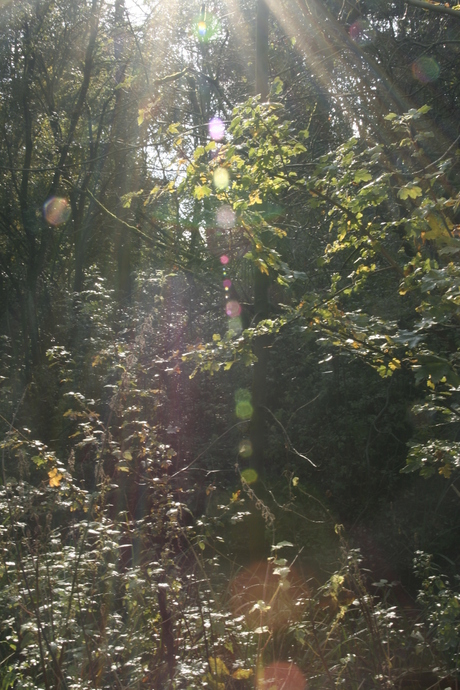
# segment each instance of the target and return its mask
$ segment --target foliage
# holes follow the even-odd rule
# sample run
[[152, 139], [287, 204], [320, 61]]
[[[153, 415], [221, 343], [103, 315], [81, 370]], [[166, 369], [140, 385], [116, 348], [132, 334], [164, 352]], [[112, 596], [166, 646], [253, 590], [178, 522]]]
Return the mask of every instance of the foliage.
[[[151, 4], [139, 23], [126, 3], [25, 0], [1, 5], [0, 54], [1, 239], [0, 244], [1, 488], [0, 685], [5, 688], [242, 688], [403, 687], [407, 673], [428, 673], [432, 686], [440, 675], [458, 672], [459, 604], [455, 571], [458, 561], [459, 385], [459, 152], [457, 146], [457, 16], [404, 3], [283, 2], [270, 21], [271, 86], [268, 102], [252, 96], [254, 49], [245, 29], [255, 18], [255, 2], [243, 0], [232, 13], [224, 2]], [[256, 416], [262, 423], [265, 473], [251, 469], [251, 430]], [[265, 355], [262, 386], [267, 396], [256, 400], [250, 379]], [[403, 578], [418, 602], [406, 611], [397, 599]], [[417, 585], [408, 568], [416, 550]], [[449, 580], [437, 567], [440, 560], [451, 565]], [[366, 529], [372, 537], [355, 550]]]

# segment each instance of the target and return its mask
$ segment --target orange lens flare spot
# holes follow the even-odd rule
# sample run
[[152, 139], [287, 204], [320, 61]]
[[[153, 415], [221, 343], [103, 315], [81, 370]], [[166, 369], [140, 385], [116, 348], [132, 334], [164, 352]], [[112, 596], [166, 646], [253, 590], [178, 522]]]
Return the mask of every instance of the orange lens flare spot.
[[257, 690], [305, 690], [306, 681], [304, 676], [298, 667], [294, 663], [282, 662], [275, 662], [264, 668], [259, 675], [257, 679]]

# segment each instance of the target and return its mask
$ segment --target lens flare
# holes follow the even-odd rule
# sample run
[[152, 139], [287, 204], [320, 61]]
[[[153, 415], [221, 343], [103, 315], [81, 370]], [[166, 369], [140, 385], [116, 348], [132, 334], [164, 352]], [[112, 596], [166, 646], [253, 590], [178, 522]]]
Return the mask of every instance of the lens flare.
[[211, 119], [208, 126], [210, 138], [216, 141], [220, 141], [224, 138], [225, 134], [225, 126], [223, 122], [220, 118], [216, 117]]
[[236, 412], [236, 416], [240, 419], [246, 420], [251, 418], [253, 413], [253, 409], [252, 404], [248, 401], [240, 401], [236, 406], [235, 410]]
[[235, 214], [229, 205], [225, 205], [218, 209], [216, 215], [216, 219], [218, 226], [225, 230], [229, 230], [234, 227], [235, 223]]
[[[247, 484], [251, 484], [257, 482], [258, 475], [255, 469], [250, 468], [245, 470], [241, 474], [242, 478], [246, 481]], [[247, 439], [241, 442], [239, 454], [243, 457], [249, 457], [252, 453], [252, 443]]]
[[237, 334], [239, 333], [243, 330], [242, 326], [242, 322], [240, 317], [236, 317], [232, 318], [229, 318], [228, 325], [228, 332]]
[[220, 260], [221, 264], [226, 265], [229, 263], [229, 257], [226, 255], [222, 255], [220, 258]]
[[228, 317], [233, 318], [239, 316], [241, 313], [241, 305], [235, 300], [231, 300], [227, 302], [226, 307], [226, 313]]
[[[302, 619], [308, 600], [311, 596], [311, 591], [304, 577], [292, 566], [285, 572], [278, 570], [278, 566], [271, 562], [264, 561], [254, 563], [246, 568], [235, 577], [230, 585], [231, 596], [230, 603], [233, 613], [239, 616], [244, 615], [245, 621], [249, 628], [254, 630], [261, 625], [261, 604], [265, 604], [263, 613], [264, 623], [271, 629], [283, 629], [289, 622]], [[268, 667], [265, 671], [261, 670], [260, 679], [271, 680], [272, 684], [262, 685], [258, 683], [257, 688], [263, 688], [267, 690], [272, 687], [278, 690], [304, 690], [304, 685], [296, 685], [300, 678], [293, 668], [287, 668], [278, 674], [286, 681], [285, 685], [276, 684], [276, 676], [272, 667]], [[243, 523], [242, 528], [248, 533], [251, 529], [251, 523]]]
[[374, 38], [374, 31], [369, 23], [365, 20], [357, 20], [350, 26], [349, 31], [350, 38], [356, 43], [360, 45], [366, 45], [372, 42]]
[[230, 179], [229, 173], [227, 169], [219, 167], [214, 171], [213, 179], [214, 185], [217, 190], [222, 190], [226, 189], [229, 185]]
[[232, 283], [230, 279], [225, 279], [223, 282], [223, 287], [227, 290], [231, 288]]
[[276, 662], [267, 666], [260, 674], [257, 680], [257, 690], [304, 690], [306, 682], [302, 673], [294, 663], [282, 662]]
[[253, 412], [253, 408], [251, 402], [251, 395], [249, 390], [245, 389], [238, 389], [235, 394], [236, 408], [236, 414], [239, 419], [250, 419]]
[[434, 81], [438, 78], [440, 71], [440, 67], [436, 60], [427, 56], [422, 56], [412, 64], [412, 71], [413, 77], [422, 83], [429, 83]]
[[201, 13], [195, 20], [193, 24], [193, 33], [196, 40], [205, 43], [211, 42], [220, 36], [222, 31], [220, 22], [212, 13], [206, 10], [205, 13]]
[[70, 216], [71, 210], [69, 203], [66, 199], [57, 197], [52, 197], [47, 200], [43, 206], [43, 216], [47, 223], [54, 226], [58, 226], [66, 222]]

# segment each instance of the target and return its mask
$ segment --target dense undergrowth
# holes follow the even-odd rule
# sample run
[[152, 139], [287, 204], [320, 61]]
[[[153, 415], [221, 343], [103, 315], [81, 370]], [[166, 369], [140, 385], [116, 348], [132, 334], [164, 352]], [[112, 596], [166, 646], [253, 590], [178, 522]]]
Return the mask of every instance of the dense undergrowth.
[[[253, 483], [238, 452], [240, 426], [223, 440], [216, 435], [192, 455], [180, 447], [198, 418], [188, 420], [185, 411], [174, 429], [164, 406], [175, 404], [173, 393], [181, 384], [181, 401], [192, 395], [195, 381], [182, 371], [174, 353], [165, 367], [165, 339], [171, 338], [170, 325], [159, 309], [133, 321], [117, 337], [107, 329], [100, 331], [98, 313], [105, 308], [106, 296], [101, 280], [98, 289], [84, 293], [76, 314], [82, 339], [78, 360], [57, 343], [47, 352], [47, 380], [56, 397], [55, 418], [49, 420], [50, 435], [61, 425], [61, 436], [40, 442], [23, 422], [24, 412], [17, 406], [2, 444], [1, 535], [1, 688], [216, 688], [305, 688], [342, 687], [346, 688], [413, 687], [414, 679], [447, 679], [458, 670], [460, 630], [460, 597], [456, 589], [423, 552], [416, 556], [419, 595], [403, 605], [395, 593], [400, 584], [383, 579], [376, 581], [327, 504], [327, 495], [285, 467], [284, 475], [270, 484]], [[161, 297], [169, 280], [158, 274], [147, 279], [142, 289]], [[255, 527], [265, 537], [256, 560], [248, 533]], [[98, 332], [97, 355], [85, 357], [84, 324], [88, 341]], [[24, 393], [21, 406], [35, 405], [33, 383]], [[232, 407], [221, 402], [220, 412], [231, 429]], [[87, 381], [92, 398], [74, 389], [78, 379]]]

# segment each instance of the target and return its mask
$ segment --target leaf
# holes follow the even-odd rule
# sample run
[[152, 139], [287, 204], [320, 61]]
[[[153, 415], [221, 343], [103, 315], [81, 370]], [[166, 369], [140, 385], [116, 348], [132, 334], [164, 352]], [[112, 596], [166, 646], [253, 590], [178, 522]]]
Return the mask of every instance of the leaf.
[[411, 186], [407, 185], [407, 186], [401, 188], [398, 192], [398, 197], [404, 200], [410, 197], [410, 198], [414, 199], [422, 195], [422, 189], [418, 186]]
[[128, 461], [132, 461], [132, 456], [131, 452], [127, 451], [126, 450], [123, 454], [123, 458]]
[[211, 657], [208, 659], [211, 672], [214, 676], [221, 677], [230, 675], [227, 667], [223, 661], [219, 657], [213, 658]]
[[272, 92], [276, 95], [278, 95], [282, 92], [283, 88], [283, 81], [279, 78], [281, 77], [276, 77], [274, 80], [272, 88]]
[[385, 116], [384, 119], [388, 121], [391, 121], [397, 118], [397, 114], [392, 112], [391, 112]]
[[211, 189], [206, 185], [196, 185], [194, 191], [194, 195], [197, 200], [200, 200], [211, 195]]
[[372, 180], [372, 176], [368, 171], [364, 170], [359, 170], [355, 172], [354, 177], [354, 182], [357, 183], [362, 182], [360, 181], [366, 182]]
[[205, 147], [203, 146], [198, 146], [195, 150], [194, 155], [194, 159], [197, 160], [202, 156], [205, 154]]
[[59, 487], [64, 475], [59, 472], [57, 468], [54, 468], [48, 472], [49, 481], [49, 485], [52, 487]]
[[242, 680], [250, 678], [253, 674], [253, 670], [251, 669], [237, 669], [237, 670], [233, 672], [232, 676], [233, 678], [238, 680]]
[[290, 542], [286, 541], [282, 541], [275, 545], [272, 545], [271, 548], [272, 551], [276, 551], [282, 548], [287, 547], [291, 547], [295, 546]]
[[444, 478], [449, 479], [452, 473], [452, 467], [448, 464], [447, 463], [444, 465], [438, 470], [440, 475], [446, 477]]
[[137, 120], [138, 126], [141, 126], [144, 121], [145, 111], [144, 109], [140, 109], [138, 114], [138, 118]]
[[179, 129], [180, 123], [172, 123], [168, 128], [168, 132], [173, 135], [178, 133]]
[[417, 112], [421, 114], [425, 114], [431, 110], [432, 108], [432, 107], [426, 104], [425, 104], [419, 108]]

